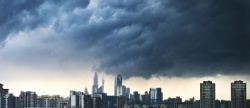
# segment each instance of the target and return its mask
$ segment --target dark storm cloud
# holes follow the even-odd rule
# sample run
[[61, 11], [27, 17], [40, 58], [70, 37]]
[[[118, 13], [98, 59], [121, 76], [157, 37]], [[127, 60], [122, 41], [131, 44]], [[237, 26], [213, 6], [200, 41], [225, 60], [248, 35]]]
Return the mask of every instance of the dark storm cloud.
[[[64, 9], [66, 11], [71, 11], [76, 8], [78, 7], [80, 8], [84, 8], [89, 4], [89, 0], [77, 0], [71, 1], [65, 0], [31, 0], [33, 1], [27, 0], [21, 0], [17, 1], [11, 0], [1, 0], [0, 3], [0, 28], [1, 26], [0, 33], [0, 42], [3, 43], [3, 42], [9, 34], [14, 33], [27, 29], [34, 29], [40, 26], [47, 26], [53, 15], [57, 15], [56, 14], [60, 8]], [[39, 10], [43, 5], [48, 5], [48, 8], [42, 9], [44, 10]]]
[[[78, 53], [87, 52], [89, 56], [83, 55], [74, 57], [89, 57], [98, 62], [93, 68], [94, 71], [102, 71], [109, 74], [121, 74], [126, 78], [133, 76], [140, 76], [145, 78], [149, 78], [153, 75], [162, 75], [172, 77], [195, 77], [210, 76], [219, 74], [228, 75], [238, 74], [243, 75], [250, 75], [250, 60], [249, 15], [249, 1], [238, 1], [234, 0], [220, 1], [211, 0], [207, 1], [193, 0], [186, 1], [182, 0], [175, 1], [161, 0], [156, 1], [154, 0], [98, 0], [94, 2], [98, 3], [87, 8], [85, 7], [89, 5], [89, 1], [79, 0], [73, 1], [59, 1], [59, 3], [52, 1], [36, 2], [31, 7], [18, 5], [17, 6], [23, 7], [16, 11], [10, 7], [8, 14], [3, 11], [6, 15], [1, 15], [1, 25], [2, 30], [1, 41], [3, 42], [10, 33], [21, 31], [26, 28], [31, 29], [52, 25], [55, 32], [65, 34], [59, 38], [65, 46], [73, 46], [69, 47]], [[48, 38], [49, 41], [57, 41], [57, 39]], [[65, 52], [70, 51], [65, 48]], [[5, 3], [2, 1], [1, 6]], [[10, 6], [14, 6], [14, 2]]]

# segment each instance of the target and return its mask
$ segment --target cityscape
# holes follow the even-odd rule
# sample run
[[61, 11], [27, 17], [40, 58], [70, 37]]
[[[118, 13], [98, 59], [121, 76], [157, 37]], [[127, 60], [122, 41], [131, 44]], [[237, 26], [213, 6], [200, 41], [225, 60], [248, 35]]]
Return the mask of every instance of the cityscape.
[[250, 0], [0, 0], [0, 108], [250, 108], [250, 87]]
[[216, 99], [216, 84], [211, 81], [204, 81], [200, 83], [200, 100], [196, 100], [193, 96], [188, 100], [183, 100], [179, 95], [174, 98], [163, 99], [163, 93], [161, 87], [155, 88], [149, 88], [149, 90], [145, 90], [145, 94], [139, 94], [138, 91], [130, 91], [130, 88], [123, 84], [122, 75], [117, 75], [117, 78], [114, 79], [114, 95], [108, 95], [105, 92], [104, 77], [102, 80], [102, 84], [99, 88], [98, 83], [98, 74], [95, 72], [93, 80], [92, 92], [90, 94], [87, 88], [83, 91], [77, 91], [71, 90], [68, 97], [62, 97], [59, 95], [40, 95], [35, 92], [31, 91], [21, 91], [19, 96], [15, 96], [11, 93], [9, 93], [9, 89], [3, 88], [4, 85], [0, 83], [0, 107], [3, 108], [250, 108], [250, 99], [247, 99], [247, 85], [242, 80], [231, 82], [231, 100], [220, 100]]

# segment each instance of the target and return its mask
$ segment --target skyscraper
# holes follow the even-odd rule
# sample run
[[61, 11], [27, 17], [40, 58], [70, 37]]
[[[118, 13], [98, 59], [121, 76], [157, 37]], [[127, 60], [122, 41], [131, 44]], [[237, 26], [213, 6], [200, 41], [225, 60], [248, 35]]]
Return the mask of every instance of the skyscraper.
[[99, 92], [98, 91], [98, 77], [97, 73], [95, 73], [94, 78], [94, 85], [92, 87], [92, 94]]
[[126, 88], [126, 95], [127, 99], [130, 99], [130, 88]]
[[122, 96], [122, 79], [121, 75], [118, 75], [117, 78], [116, 82], [117, 90], [117, 96]]
[[162, 101], [163, 99], [163, 93], [161, 92], [161, 88], [150, 88], [149, 94], [150, 96], [150, 103], [151, 105], [155, 105]]
[[240, 80], [238, 81], [234, 81], [234, 83], [231, 83], [231, 108], [244, 108], [248, 107], [246, 105], [246, 83], [242, 83], [244, 82]]
[[133, 93], [135, 101], [135, 104], [140, 104], [140, 96], [138, 92], [139, 91], [134, 91]]
[[117, 96], [117, 78], [115, 78], [114, 89], [114, 96]]
[[215, 83], [212, 83], [212, 81], [203, 81], [203, 83], [200, 83], [200, 108], [215, 108]]
[[92, 87], [92, 94], [101, 93], [105, 92], [104, 91], [104, 79], [102, 79], [102, 86], [98, 88], [98, 77], [97, 73], [95, 73], [94, 78], [94, 85]]
[[148, 92], [146, 91], [144, 95], [142, 95], [142, 103], [148, 105], [149, 105], [150, 99]]
[[122, 88], [122, 95], [125, 96], [126, 96], [126, 86], [123, 85]]

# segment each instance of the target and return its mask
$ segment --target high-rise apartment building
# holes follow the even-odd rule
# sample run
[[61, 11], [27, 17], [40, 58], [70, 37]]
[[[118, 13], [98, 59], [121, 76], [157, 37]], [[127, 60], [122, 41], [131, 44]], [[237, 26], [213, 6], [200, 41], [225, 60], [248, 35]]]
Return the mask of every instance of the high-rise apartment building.
[[7, 94], [4, 96], [4, 100], [3, 107], [1, 108], [20, 108], [20, 107], [19, 104], [20, 106], [20, 101], [19, 97], [16, 97], [12, 94]]
[[92, 99], [90, 95], [84, 95], [84, 93], [79, 91], [70, 91], [70, 107], [73, 108], [90, 108], [94, 107], [92, 105]]
[[48, 96], [50, 95], [43, 95], [41, 96], [37, 96], [36, 105], [37, 103], [36, 107], [51, 108], [58, 108], [59, 107], [59, 103], [60, 97], [59, 95]]
[[240, 81], [234, 81], [234, 83], [231, 83], [231, 108], [245, 108], [247, 107], [246, 102], [246, 91], [247, 93], [246, 88], [247, 87], [245, 82], [244, 84], [243, 81], [239, 80]]
[[200, 108], [215, 108], [215, 83], [212, 83], [212, 81], [203, 81], [203, 83], [200, 83]]
[[21, 91], [21, 93], [19, 97], [20, 97], [20, 101], [21, 107], [36, 107], [37, 102], [36, 104], [37, 95], [36, 92], [26, 91], [28, 92]]
[[3, 88], [3, 84], [0, 83], [0, 108], [3, 108], [4, 106], [4, 97], [9, 93], [9, 89], [5, 89]]

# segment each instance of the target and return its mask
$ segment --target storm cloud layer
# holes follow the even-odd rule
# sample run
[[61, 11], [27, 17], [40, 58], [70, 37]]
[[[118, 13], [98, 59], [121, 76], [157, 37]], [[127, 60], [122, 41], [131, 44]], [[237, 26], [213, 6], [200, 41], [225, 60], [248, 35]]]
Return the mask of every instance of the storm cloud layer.
[[[21, 49], [18, 60], [25, 64], [32, 64], [34, 58], [42, 66], [45, 60], [59, 57], [59, 62], [69, 62], [75, 64], [82, 62], [84, 58], [92, 61], [93, 71], [103, 72], [114, 75], [121, 74], [126, 78], [134, 76], [149, 78], [153, 75], [161, 75], [171, 77], [198, 77], [211, 76], [219, 74], [226, 75], [250, 75], [250, 32], [249, 28], [250, 2], [247, 0], [209, 0], [205, 1], [197, 0], [112, 0], [61, 0], [50, 0], [46, 1], [38, 0], [31, 1], [27, 0], [14, 1], [2, 0], [0, 6], [0, 40], [2, 48], [0, 50], [4, 50], [6, 45], [14, 39], [17, 34], [22, 40], [22, 36], [29, 35], [29, 44]], [[11, 55], [12, 60], [17, 60], [14, 54], [2, 54], [2, 60], [9, 61], [7, 58]], [[31, 40], [37, 35], [41, 36], [37, 40]], [[33, 53], [25, 53], [30, 51], [31, 49]], [[40, 30], [44, 31], [36, 34]]]

